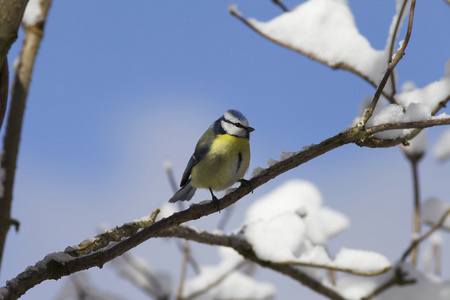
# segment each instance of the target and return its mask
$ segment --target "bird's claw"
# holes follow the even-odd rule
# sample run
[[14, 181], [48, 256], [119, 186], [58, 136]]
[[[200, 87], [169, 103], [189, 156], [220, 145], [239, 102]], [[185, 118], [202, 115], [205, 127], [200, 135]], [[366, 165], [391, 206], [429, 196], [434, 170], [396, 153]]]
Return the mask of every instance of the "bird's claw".
[[251, 181], [245, 179], [241, 179], [238, 181], [242, 184], [240, 185], [244, 185], [250, 189], [252, 194], [253, 194], [254, 190], [253, 189], [253, 185]]

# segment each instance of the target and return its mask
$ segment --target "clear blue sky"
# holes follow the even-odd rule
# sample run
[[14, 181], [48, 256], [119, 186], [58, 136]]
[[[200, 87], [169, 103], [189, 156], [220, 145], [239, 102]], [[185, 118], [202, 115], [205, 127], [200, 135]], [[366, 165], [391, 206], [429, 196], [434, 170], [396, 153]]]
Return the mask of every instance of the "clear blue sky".
[[[100, 223], [112, 227], [148, 214], [169, 199], [172, 193], [163, 167], [164, 160], [170, 158], [179, 179], [198, 138], [209, 125], [229, 108], [238, 109], [246, 115], [255, 131], [251, 137], [252, 157], [249, 171], [258, 166], [266, 167], [268, 158], [278, 159], [281, 151], [298, 151], [304, 146], [319, 142], [346, 128], [357, 114], [362, 99], [373, 94], [374, 89], [356, 76], [344, 71], [336, 71], [263, 39], [227, 12], [227, 5], [237, 3], [243, 15], [266, 21], [282, 12], [269, 1], [241, 0], [233, 2], [218, 0], [214, 1], [147, 1], [128, 3], [121, 1], [53, 1], [32, 80], [25, 118], [14, 196], [12, 216], [21, 222], [20, 233], [9, 232], [0, 280], [2, 284], [48, 254], [96, 235]], [[410, 236], [412, 196], [410, 167], [399, 149], [364, 149], [351, 145], [333, 151], [277, 178], [234, 205], [234, 213], [228, 229], [238, 229], [249, 204], [289, 178], [301, 178], [314, 182], [323, 194], [325, 204], [347, 215], [352, 223], [350, 229], [332, 241], [331, 249], [333, 253], [343, 246], [381, 252], [394, 262], [407, 247]], [[400, 84], [410, 80], [421, 87], [444, 76], [444, 63], [450, 59], [450, 6], [442, 0], [417, 3], [413, 35], [405, 56], [398, 66]], [[376, 49], [383, 49], [395, 7], [394, 1], [349, 1], [359, 28]], [[173, 275], [174, 283], [178, 283], [181, 255], [171, 240], [146, 242], [132, 252], [145, 258], [152, 265]], [[429, 153], [420, 167], [423, 198], [434, 196], [448, 202], [449, 164], [438, 164]], [[314, 299], [310, 291], [289, 279], [261, 269], [256, 277], [276, 284], [281, 300], [293, 295]], [[49, 299], [62, 288], [64, 280], [47, 282], [28, 292], [22, 299]], [[105, 289], [113, 282], [123, 282], [107, 264], [102, 270], [95, 269], [90, 275], [96, 285]], [[217, 263], [217, 253], [212, 247], [194, 246], [194, 253], [201, 253], [203, 264]], [[126, 283], [116, 293], [135, 299], [145, 299], [144, 295]], [[191, 225], [213, 229], [221, 216], [214, 214]], [[22, 34], [9, 53], [10, 64], [16, 58], [22, 42]], [[427, 130], [431, 148], [443, 128]], [[208, 197], [208, 193], [197, 193], [194, 202]], [[445, 235], [444, 254], [448, 252], [450, 239]], [[297, 1], [285, 1], [288, 7], [296, 6]], [[450, 258], [444, 256], [444, 263], [449, 266]]]

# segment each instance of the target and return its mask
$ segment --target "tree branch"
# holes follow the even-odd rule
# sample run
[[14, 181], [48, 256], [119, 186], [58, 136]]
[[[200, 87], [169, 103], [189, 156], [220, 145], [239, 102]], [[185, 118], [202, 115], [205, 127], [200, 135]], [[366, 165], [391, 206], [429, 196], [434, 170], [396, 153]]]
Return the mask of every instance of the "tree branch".
[[285, 5], [279, 0], [272, 0], [273, 3], [278, 6], [285, 12], [289, 11]]
[[250, 244], [249, 244], [243, 239], [237, 236], [215, 235], [204, 231], [200, 232], [194, 230], [188, 227], [181, 226], [177, 226], [164, 231], [160, 232], [159, 237], [175, 237], [182, 238], [213, 245], [218, 245], [232, 248], [244, 257], [264, 267], [272, 269], [286, 275], [317, 292], [331, 299], [338, 299], [343, 300], [343, 297], [333, 290], [325, 286], [319, 281], [303, 272], [294, 266], [287, 264], [272, 263], [272, 262], [259, 259], [254, 252]]
[[18, 31], [25, 9], [28, 0], [0, 0], [0, 42], [0, 69], [1, 69], [6, 60], [6, 56], [11, 46], [16, 39], [18, 35]]
[[[397, 18], [394, 30], [390, 44], [389, 55], [389, 59], [388, 63], [390, 64], [392, 61], [392, 57], [394, 53], [394, 47], [396, 39], [398, 35], [398, 33], [402, 19], [406, 6], [406, 5], [409, 0], [404, 0], [404, 1], [397, 17]], [[391, 82], [391, 87], [392, 91], [391, 98], [392, 96], [392, 99], [396, 92], [396, 87], [395, 76], [390, 76]]]
[[[46, 16], [52, 0], [43, 0], [41, 3], [44, 21], [25, 27], [25, 36], [16, 71], [12, 87], [11, 95], [12, 95], [4, 139], [3, 154], [1, 161], [1, 168], [5, 170], [5, 176], [2, 183], [4, 192], [0, 199], [0, 267], [2, 260], [6, 237], [10, 227], [12, 197], [19, 146], [21, 135], [23, 119], [31, 76], [38, 50], [43, 34], [44, 25]], [[20, 22], [23, 12], [22, 13], [18, 22]]]
[[416, 1], [415, 0], [411, 0], [411, 4], [408, 25], [407, 32], [404, 40], [400, 48], [397, 52], [393, 60], [387, 69], [385, 74], [382, 79], [373, 98], [371, 105], [365, 114], [360, 125], [361, 126], [365, 126], [370, 117], [371, 117], [385, 86], [395, 67], [405, 54], [405, 50], [409, 42], [412, 32], [412, 28], [414, 16], [415, 5]]
[[438, 223], [433, 226], [429, 231], [424, 234], [419, 238], [413, 241], [409, 247], [404, 253], [401, 258], [401, 262], [405, 261], [405, 260], [414, 248], [420, 243], [427, 238], [434, 232], [442, 226], [446, 219], [450, 214], [450, 208], [444, 212], [444, 213]]
[[[262, 32], [254, 26], [246, 19], [234, 8], [229, 10], [230, 14], [238, 19], [251, 29], [257, 33], [264, 38], [281, 46], [288, 49], [301, 54], [309, 58], [332, 68], [333, 69], [339, 69], [346, 70], [356, 75], [364, 80], [368, 83], [375, 88], [377, 88], [377, 83], [373, 81], [367, 76], [351, 66], [343, 62], [333, 63], [318, 57], [313, 53], [307, 52], [297, 48], [278, 40], [271, 37]], [[383, 92], [383, 96], [387, 99], [392, 103], [397, 103], [389, 94]]]
[[[50, 254], [32, 268], [27, 269], [12, 280], [7, 282], [6, 286], [0, 289], [0, 295], [7, 299], [15, 299], [32, 287], [47, 279], [57, 279], [70, 274], [96, 266], [101, 267], [106, 263], [151, 238], [160, 236], [166, 231], [173, 227], [217, 212], [215, 204], [211, 201], [204, 201], [197, 204], [192, 204], [188, 209], [176, 213], [155, 223], [144, 221], [138, 226], [134, 223], [124, 224], [131, 229], [126, 231], [123, 227], [112, 230], [93, 239], [89, 239], [78, 246], [70, 247], [64, 252]], [[427, 121], [386, 124], [369, 128], [352, 127], [318, 144], [305, 147], [300, 151], [266, 169], [262, 169], [259, 174], [250, 179], [250, 185], [244, 184], [219, 200], [223, 209], [233, 204], [243, 197], [270, 180], [321, 155], [346, 144], [352, 143], [367, 147], [391, 147], [407, 141], [405, 137], [391, 140], [382, 140], [374, 138], [372, 134], [380, 131], [403, 128], [410, 126], [414, 128], [420, 128], [448, 124], [449, 120], [443, 119], [435, 119]], [[315, 290], [319, 288], [316, 282], [291, 266], [273, 264], [256, 259], [254, 261], [262, 265], [267, 266], [282, 273], [289, 274], [294, 278], [302, 278], [304, 284]], [[343, 299], [334, 296], [330, 299]], [[225, 246], [232, 246], [222, 241]]]

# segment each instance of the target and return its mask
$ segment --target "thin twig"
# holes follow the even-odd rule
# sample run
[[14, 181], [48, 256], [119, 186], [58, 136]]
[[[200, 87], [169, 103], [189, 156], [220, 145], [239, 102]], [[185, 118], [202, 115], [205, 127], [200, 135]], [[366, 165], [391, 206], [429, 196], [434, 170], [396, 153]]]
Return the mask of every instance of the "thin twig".
[[285, 5], [279, 0], [272, 0], [273, 3], [278, 6], [285, 12], [289, 11]]
[[184, 298], [181, 299], [186, 300], [192, 300], [205, 293], [222, 282], [234, 272], [241, 267], [247, 263], [247, 261], [243, 260], [243, 261], [236, 266], [236, 267], [229, 270], [223, 274], [213, 282], [203, 288], [203, 289], [195, 291], [190, 295], [188, 295]]
[[401, 261], [403, 262], [411, 252], [417, 245], [427, 238], [434, 232], [442, 226], [446, 219], [449, 214], [450, 216], [450, 208], [448, 208], [444, 213], [438, 223], [434, 225], [431, 229], [419, 238], [417, 240], [413, 241], [409, 247], [404, 253], [402, 256]]
[[393, 60], [387, 69], [385, 74], [382, 79], [376, 91], [371, 104], [369, 108], [366, 112], [361, 121], [359, 125], [360, 126], [364, 127], [369, 119], [372, 115], [375, 108], [387, 82], [397, 64], [401, 60], [405, 53], [405, 50], [409, 42], [412, 32], [413, 19], [414, 19], [415, 0], [411, 0], [411, 5], [408, 24], [407, 32], [404, 40], [400, 48], [397, 52]]
[[126, 264], [136, 272], [143, 276], [146, 279], [143, 283], [142, 280], [136, 280], [134, 274], [130, 275], [130, 273], [125, 271], [121, 271], [120, 264], [117, 268], [120, 273], [134, 284], [141, 289], [150, 296], [154, 297], [155, 299], [164, 300], [169, 298], [170, 296], [165, 289], [162, 282], [164, 279], [162, 275], [150, 271], [144, 263], [144, 265], [134, 259], [132, 255], [127, 252], [119, 257], [119, 261], [114, 260], [111, 262], [116, 262], [116, 264], [122, 262]]
[[[392, 33], [392, 38], [390, 42], [389, 57], [388, 63], [389, 65], [392, 61], [392, 57], [394, 53], [394, 47], [396, 39], [398, 35], [398, 33], [402, 19], [406, 6], [406, 5], [409, 0], [405, 0], [403, 3], [398, 15], [397, 18], [393, 34]], [[391, 92], [392, 99], [396, 93], [396, 85], [395, 76], [390, 76], [392, 93]]]
[[398, 266], [395, 270], [394, 276], [387, 281], [383, 284], [377, 287], [373, 292], [366, 296], [360, 299], [363, 300], [369, 300], [395, 285], [399, 285], [401, 286], [409, 284], [413, 284], [417, 281], [413, 279], [406, 279], [407, 273], [402, 270], [400, 266]]
[[[178, 248], [182, 250], [183, 256], [182, 264], [181, 269], [180, 280], [178, 290], [177, 299], [181, 299], [183, 290], [184, 282], [186, 277], [187, 269], [187, 263], [189, 263], [197, 274], [201, 271], [196, 261], [191, 254], [189, 245], [189, 241], [187, 240], [182, 244], [181, 240], [176, 240], [176, 245], [177, 243]], [[172, 164], [170, 160], [166, 160], [165, 165], [166, 172], [168, 176], [169, 181], [172, 188], [174, 194], [178, 189], [172, 167]], [[184, 205], [182, 201], [178, 201], [178, 203], [180, 210], [184, 210]]]
[[450, 100], [450, 95], [449, 95], [441, 101], [439, 103], [432, 111], [432, 115], [434, 116], [439, 110], [445, 107], [446, 107], [446, 105]]
[[[413, 173], [414, 195], [414, 204], [413, 227], [413, 239], [414, 239], [420, 235], [420, 203], [419, 192], [418, 173], [417, 166], [418, 168], [418, 163], [419, 159], [415, 160], [411, 160], [412, 169]], [[418, 248], [417, 246], [413, 248], [412, 253], [411, 259], [413, 266], [417, 265], [418, 253]]]
[[[425, 152], [411, 152], [405, 147], [401, 147], [402, 151], [410, 163], [412, 168], [413, 178], [414, 201], [413, 208], [414, 213], [413, 214], [413, 218], [412, 222], [413, 226], [413, 231], [412, 236], [413, 242], [420, 234], [421, 225], [420, 216], [420, 201], [418, 169], [418, 164], [423, 157]], [[413, 265], [416, 266], [418, 257], [418, 247], [414, 247], [412, 251], [411, 260]]]
[[435, 118], [433, 119], [420, 121], [402, 122], [390, 123], [373, 126], [366, 129], [366, 133], [371, 135], [376, 133], [385, 131], [390, 130], [401, 129], [405, 129], [420, 128], [420, 129], [437, 126], [450, 125], [450, 118]]
[[187, 264], [190, 253], [189, 241], [185, 240], [184, 242], [182, 266], [179, 284], [176, 300], [181, 300], [182, 298], [184, 285], [186, 278], [187, 268]]

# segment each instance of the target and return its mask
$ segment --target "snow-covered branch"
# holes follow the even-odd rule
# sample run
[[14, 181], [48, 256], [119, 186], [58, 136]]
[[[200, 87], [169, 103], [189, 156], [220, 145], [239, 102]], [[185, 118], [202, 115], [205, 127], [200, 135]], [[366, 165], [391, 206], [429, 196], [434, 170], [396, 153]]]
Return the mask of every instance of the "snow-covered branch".
[[164, 237], [175, 237], [182, 238], [213, 245], [218, 245], [232, 248], [247, 259], [253, 261], [262, 266], [272, 269], [288, 276], [311, 288], [313, 290], [332, 299], [344, 299], [332, 289], [325, 286], [315, 278], [300, 270], [293, 265], [276, 263], [260, 259], [255, 253], [252, 248], [252, 246], [243, 239], [236, 236], [218, 235], [213, 234], [203, 231], [199, 232], [191, 228], [182, 226], [174, 227], [160, 233], [159, 236]]
[[[86, 240], [78, 246], [70, 247], [64, 252], [49, 255], [33, 267], [28, 268], [14, 279], [7, 282], [6, 286], [0, 289], [0, 294], [6, 299], [15, 299], [32, 287], [45, 280], [52, 279], [57, 279], [70, 274], [97, 266], [101, 267], [107, 262], [119, 256], [148, 239], [169, 234], [166, 231], [188, 221], [194, 220], [217, 212], [215, 205], [210, 201], [206, 201], [191, 205], [188, 209], [176, 213], [152, 224], [153, 217], [147, 219], [135, 221], [91, 239]], [[270, 180], [319, 156], [346, 144], [355, 143], [361, 146], [374, 147], [391, 147], [407, 141], [404, 137], [389, 139], [380, 139], [373, 136], [374, 133], [380, 132], [379, 128], [368, 131], [359, 127], [352, 127], [318, 144], [307, 147], [298, 152], [285, 155], [284, 159], [275, 163], [266, 169], [261, 169], [250, 181], [251, 185], [242, 185], [221, 199], [221, 207], [224, 209]], [[261, 260], [256, 257], [251, 260], [296, 278], [302, 278], [304, 284], [311, 286], [314, 290], [318, 288], [317, 283], [289, 265], [271, 263]], [[447, 119], [434, 119], [430, 121], [420, 121], [407, 124], [388, 123], [383, 125], [383, 130], [406, 128], [410, 125], [420, 127], [428, 127], [442, 124]], [[235, 239], [227, 239], [220, 237], [216, 237], [215, 243], [226, 246], [231, 246], [251, 256], [253, 252]], [[332, 295], [331, 299], [342, 299]], [[193, 235], [187, 238], [195, 240]]]
[[[415, 6], [416, 0], [411, 0], [410, 12], [409, 17], [407, 32], [405, 38], [401, 43], [401, 47], [399, 48], [392, 61], [389, 65], [379, 85], [378, 86], [369, 109], [366, 112], [362, 120], [362, 124], [365, 125], [372, 115], [376, 107], [380, 97], [384, 89], [389, 78], [392, 74], [396, 66], [405, 54], [405, 50], [409, 42], [411, 36], [414, 17]], [[405, 4], [409, 0], [404, 0]]]
[[[264, 38], [290, 50], [294, 51], [332, 68], [346, 70], [363, 79], [376, 88], [381, 80], [380, 76], [388, 66], [388, 54], [386, 50], [381, 51], [373, 49], [365, 37], [361, 35], [356, 26], [353, 15], [345, 1], [334, 1], [324, 0], [322, 1], [308, 1], [268, 22], [261, 22], [251, 18], [244, 18], [235, 5], [229, 6], [229, 12], [251, 29]], [[392, 103], [396, 103], [389, 93], [382, 90], [383, 96]], [[327, 18], [327, 22], [320, 21]]]

